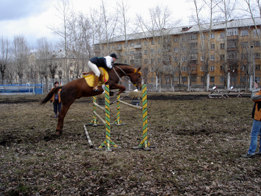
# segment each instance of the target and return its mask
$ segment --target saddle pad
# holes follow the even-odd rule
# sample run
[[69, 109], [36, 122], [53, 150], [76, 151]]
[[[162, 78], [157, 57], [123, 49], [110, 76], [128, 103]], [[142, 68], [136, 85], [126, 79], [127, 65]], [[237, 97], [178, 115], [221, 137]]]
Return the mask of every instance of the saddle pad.
[[[109, 75], [107, 71], [102, 67], [99, 67], [100, 72], [102, 76], [99, 81], [98, 86], [101, 86], [106, 83], [109, 79]], [[85, 78], [85, 80], [88, 85], [88, 86], [93, 87], [94, 85], [94, 75], [95, 74], [91, 73], [87, 75], [83, 75], [83, 78]]]

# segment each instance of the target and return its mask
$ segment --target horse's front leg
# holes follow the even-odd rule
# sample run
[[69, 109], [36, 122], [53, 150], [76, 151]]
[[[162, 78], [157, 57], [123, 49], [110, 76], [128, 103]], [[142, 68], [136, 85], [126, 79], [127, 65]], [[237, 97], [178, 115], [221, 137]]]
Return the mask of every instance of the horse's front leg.
[[113, 89], [119, 89], [119, 92], [116, 94], [118, 95], [125, 91], [126, 90], [125, 86], [117, 84], [115, 84], [110, 88]]

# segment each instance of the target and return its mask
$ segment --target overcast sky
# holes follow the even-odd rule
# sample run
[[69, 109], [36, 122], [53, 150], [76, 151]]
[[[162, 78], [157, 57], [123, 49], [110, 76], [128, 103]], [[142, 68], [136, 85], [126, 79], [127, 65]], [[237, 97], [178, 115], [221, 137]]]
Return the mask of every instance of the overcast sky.
[[[58, 38], [50, 29], [50, 27], [59, 25], [59, 20], [57, 16], [57, 8], [56, 10], [58, 0], [0, 0], [0, 35], [11, 40], [12, 41], [13, 37], [17, 35], [22, 35], [26, 38], [29, 43], [35, 43], [37, 39], [42, 37], [46, 37], [50, 40], [54, 40]], [[155, 7], [157, 5], [163, 6], [167, 6], [172, 13], [174, 20], [182, 19], [185, 24], [189, 22], [189, 18], [191, 14], [191, 1], [187, 0], [126, 0], [129, 8], [129, 12], [132, 17], [135, 18], [136, 14], [140, 14], [148, 12], [149, 8]], [[77, 12], [89, 13], [87, 12], [92, 8], [98, 8], [101, 0], [70, 0], [72, 7]], [[115, 9], [117, 0], [104, 0], [105, 4], [108, 9]]]

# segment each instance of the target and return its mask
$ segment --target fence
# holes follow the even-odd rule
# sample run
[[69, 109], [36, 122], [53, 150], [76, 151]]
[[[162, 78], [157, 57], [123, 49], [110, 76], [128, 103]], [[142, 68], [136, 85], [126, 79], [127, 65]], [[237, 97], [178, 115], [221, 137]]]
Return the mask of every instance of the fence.
[[[181, 91], [202, 91], [211, 90], [215, 86], [219, 89], [225, 89], [233, 87], [234, 89], [247, 91], [248, 90], [252, 90], [250, 84], [251, 78], [243, 75], [236, 75], [232, 73], [229, 81], [222, 75], [210, 75], [209, 80], [209, 85], [207, 89], [203, 76], [191, 76], [190, 78], [187, 76], [174, 77], [174, 78], [167, 77], [157, 78], [153, 77], [143, 82], [147, 83], [147, 87], [148, 91], [152, 92]], [[4, 84], [6, 85], [0, 85], [0, 94], [40, 94], [49, 92], [53, 86], [54, 81], [59, 81], [62, 86], [75, 79], [68, 80], [63, 78], [64, 79], [48, 79], [47, 81], [44, 79], [40, 80], [30, 81], [26, 80], [20, 81], [21, 85], [19, 84], [6, 84], [7, 80]], [[122, 77], [121, 84], [125, 86], [127, 91], [131, 91], [135, 89], [127, 77]], [[255, 74], [255, 80], [259, 82], [261, 81], [261, 74]]]
[[41, 84], [8, 84], [4, 85], [0, 85], [0, 95], [15, 95], [24, 94], [28, 95], [39, 94], [43, 94], [43, 85]]

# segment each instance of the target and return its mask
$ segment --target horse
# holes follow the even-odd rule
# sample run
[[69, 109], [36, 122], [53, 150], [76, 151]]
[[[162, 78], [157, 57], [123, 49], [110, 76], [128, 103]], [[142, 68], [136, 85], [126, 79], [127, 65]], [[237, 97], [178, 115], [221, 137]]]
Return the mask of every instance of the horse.
[[[64, 119], [70, 107], [76, 99], [83, 97], [89, 97], [98, 95], [103, 93], [102, 85], [98, 87], [98, 91], [94, 91], [92, 87], [87, 84], [84, 78], [80, 78], [67, 83], [66, 85], [53, 88], [41, 102], [41, 104], [47, 103], [52, 97], [55, 94], [61, 89], [60, 93], [62, 105], [61, 111], [58, 116], [58, 120], [56, 130], [56, 135], [58, 136], [62, 134], [63, 130]], [[115, 63], [111, 70], [107, 70], [109, 75], [109, 80], [105, 83], [108, 84], [110, 89], [119, 89], [118, 95], [126, 90], [125, 86], [118, 84], [121, 78], [121, 77], [125, 76], [129, 77], [129, 78], [132, 83], [137, 89], [141, 90], [141, 71], [140, 73], [141, 66], [137, 69], [130, 65], [126, 64]], [[94, 74], [92, 71], [87, 74]]]

